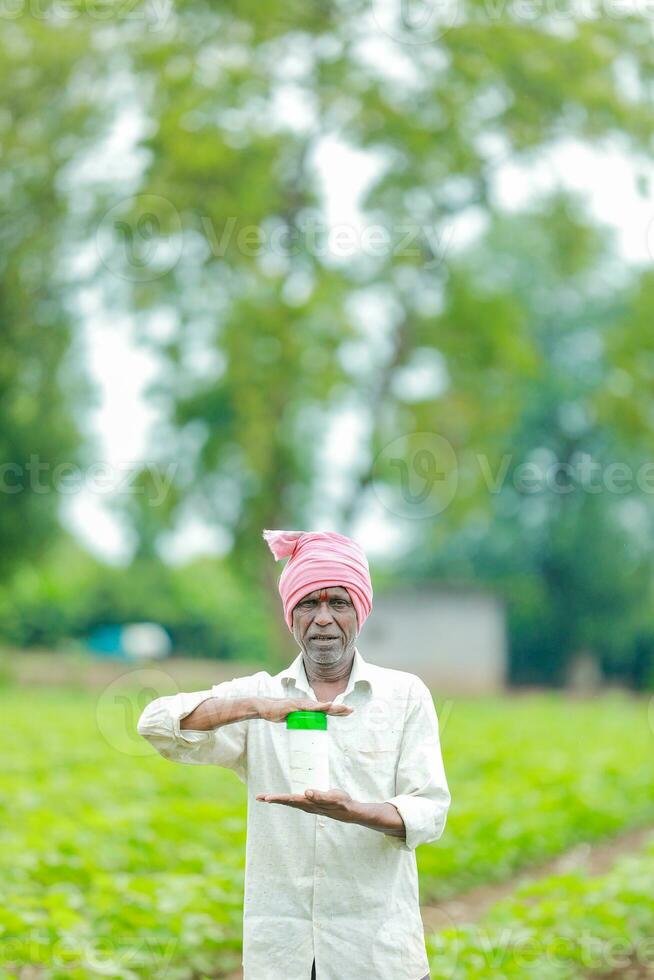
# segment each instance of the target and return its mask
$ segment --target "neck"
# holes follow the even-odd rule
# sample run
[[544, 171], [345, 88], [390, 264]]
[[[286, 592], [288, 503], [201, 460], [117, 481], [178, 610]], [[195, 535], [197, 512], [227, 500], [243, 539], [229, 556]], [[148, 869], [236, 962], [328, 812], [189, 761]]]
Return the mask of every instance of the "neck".
[[313, 686], [314, 682], [320, 684], [347, 684], [351, 670], [354, 658], [355, 651], [353, 648], [347, 657], [331, 665], [315, 664], [311, 662], [305, 653], [303, 653], [303, 662], [308, 681]]

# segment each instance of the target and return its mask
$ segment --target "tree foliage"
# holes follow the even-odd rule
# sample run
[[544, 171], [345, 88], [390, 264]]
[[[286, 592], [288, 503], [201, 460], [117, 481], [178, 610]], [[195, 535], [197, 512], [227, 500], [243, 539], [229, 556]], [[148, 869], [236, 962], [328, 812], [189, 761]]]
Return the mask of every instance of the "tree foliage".
[[[584, 541], [611, 554], [626, 510], [602, 498], [516, 502], [504, 491], [492, 500], [474, 468], [479, 454], [498, 462], [509, 447], [518, 463], [539, 446], [567, 461], [584, 449], [638, 462], [647, 448], [650, 424], [652, 276], [625, 277], [587, 216], [560, 195], [534, 214], [506, 216], [499, 186], [508, 164], [525, 167], [571, 139], [599, 149], [614, 144], [643, 157], [651, 151], [654, 117], [651, 97], [654, 55], [640, 17], [625, 12], [614, 18], [526, 16], [517, 4], [462, 3], [458, 19], [425, 38], [378, 3], [226, 5], [189, 1], [163, 10], [156, 25], [109, 6], [101, 19], [73, 4], [71, 20], [24, 17], [12, 24], [1, 67], [7, 85], [10, 179], [4, 186], [13, 216], [2, 254], [8, 283], [2, 301], [9, 360], [2, 376], [7, 458], [22, 457], [34, 443], [50, 461], [72, 452], [71, 397], [63, 404], [59, 364], [70, 338], [70, 319], [56, 277], [59, 239], [72, 240], [65, 202], [73, 200], [102, 256], [95, 274], [112, 309], [129, 311], [138, 323], [138, 339], [161, 356], [161, 375], [150, 393], [163, 410], [151, 453], [158, 463], [178, 463], [174, 488], [155, 513], [129, 503], [125, 511], [139, 537], [138, 561], [154, 561], [160, 535], [191, 513], [227, 533], [236, 574], [255, 588], [263, 584], [276, 609], [276, 569], [260, 539], [262, 527], [311, 525], [316, 513], [331, 512], [334, 525], [351, 531], [374, 504], [380, 480], [375, 463], [393, 440], [423, 432], [438, 434], [452, 446], [462, 479], [452, 503], [421, 532], [426, 568], [448, 534], [482, 535], [489, 554], [503, 553], [516, 514], [527, 515], [508, 575], [530, 556], [523, 609], [537, 608], [551, 626], [550, 656], [565, 660], [569, 652], [602, 636], [616, 653], [619, 631], [601, 631], [595, 612], [621, 604], [614, 626], [630, 613], [624, 593], [641, 596], [649, 565], [640, 552], [623, 560], [618, 601], [608, 584], [584, 575], [576, 559]], [[327, 191], [316, 164], [331, 140], [367, 156], [374, 174], [360, 204], [365, 234], [377, 229], [375, 246], [339, 255], [326, 247]], [[103, 126], [108, 130], [125, 108], [128, 89], [131, 109], [143, 119], [138, 141], [142, 174], [98, 181], [92, 208], [81, 193], [65, 196], [67, 167]], [[27, 515], [32, 540], [40, 539], [53, 511], [53, 498], [21, 493], [10, 501], [2, 552], [15, 557]], [[342, 446], [349, 472], [331, 481], [324, 452], [333, 418], [349, 411], [358, 417], [361, 431]], [[470, 223], [485, 232], [470, 252], [456, 237]], [[432, 386], [416, 396], [411, 380], [429, 368]], [[400, 471], [382, 476], [389, 492], [402, 493]]]
[[[532, 344], [533, 372], [513, 379], [513, 395], [522, 409], [512, 425], [497, 433], [491, 449], [485, 444], [465, 461], [475, 476], [477, 511], [452, 534], [445, 521], [433, 527], [403, 571], [420, 575], [456, 575], [464, 579], [480, 578], [497, 584], [508, 598], [514, 651], [513, 678], [520, 681], [562, 680], [574, 654], [586, 651], [601, 657], [607, 666], [629, 668], [645, 635], [649, 638], [648, 611], [653, 582], [649, 542], [654, 532], [654, 472], [643, 425], [611, 405], [625, 395], [625, 379], [638, 387], [634, 393], [641, 408], [652, 403], [652, 381], [643, 373], [639, 382], [622, 365], [624, 336], [634, 338], [640, 324], [653, 321], [654, 305], [644, 314], [650, 271], [637, 274], [616, 267], [607, 234], [590, 224], [578, 200], [556, 195], [527, 214], [497, 217], [484, 240], [459, 258], [455, 275], [457, 295], [464, 289], [467, 304], [482, 307], [477, 270], [487, 268], [497, 288], [519, 306]], [[645, 349], [650, 340], [644, 333], [637, 342]]]
[[58, 485], [82, 459], [82, 428], [77, 417], [89, 403], [90, 391], [77, 372], [79, 348], [72, 348], [75, 320], [71, 311], [66, 246], [70, 244], [70, 199], [65, 177], [72, 160], [105, 123], [94, 117], [90, 94], [83, 85], [87, 63], [89, 31], [81, 22], [57, 26], [26, 14], [17, 20], [4, 20], [0, 44], [2, 176], [0, 184], [3, 218], [0, 252], [0, 441], [2, 506], [0, 510], [0, 578], [7, 578], [18, 564], [37, 559], [58, 534]]

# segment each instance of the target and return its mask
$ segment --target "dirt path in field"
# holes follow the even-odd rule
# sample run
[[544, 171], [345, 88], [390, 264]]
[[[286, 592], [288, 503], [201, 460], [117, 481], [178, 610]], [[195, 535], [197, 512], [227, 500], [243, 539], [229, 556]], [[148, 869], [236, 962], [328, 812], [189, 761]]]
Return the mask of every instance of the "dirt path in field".
[[610, 973], [605, 973], [589, 974], [585, 980], [651, 980], [654, 975], [648, 965], [638, 962], [638, 960], [632, 957], [630, 961], [621, 966], [620, 969]]
[[[426, 933], [457, 925], [474, 925], [497, 902], [511, 894], [515, 889], [527, 882], [534, 882], [549, 876], [574, 871], [583, 871], [590, 875], [599, 875], [608, 871], [621, 856], [641, 850], [650, 839], [654, 839], [654, 827], [648, 826], [630, 830], [611, 838], [594, 843], [581, 843], [544, 863], [530, 866], [504, 882], [480, 886], [442, 902], [421, 906], [421, 913]], [[638, 972], [639, 966], [635, 963], [634, 972], [622, 972], [619, 980], [640, 980], [645, 977], [650, 978], [653, 974]], [[222, 976], [221, 980], [242, 980], [242, 970]]]
[[451, 925], [474, 924], [496, 903], [509, 895], [517, 888], [526, 882], [534, 882], [553, 875], [581, 870], [590, 875], [598, 875], [607, 872], [619, 857], [640, 850], [649, 839], [654, 839], [654, 828], [649, 826], [630, 830], [612, 838], [595, 843], [582, 843], [542, 864], [530, 866], [504, 882], [479, 886], [457, 896], [438, 903], [422, 906], [421, 910], [425, 931], [436, 931]]

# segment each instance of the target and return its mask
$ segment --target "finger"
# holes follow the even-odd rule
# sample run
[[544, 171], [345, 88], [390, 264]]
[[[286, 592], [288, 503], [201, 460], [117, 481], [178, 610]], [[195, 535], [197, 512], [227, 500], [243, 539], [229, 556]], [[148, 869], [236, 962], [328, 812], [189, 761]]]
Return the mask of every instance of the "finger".
[[321, 711], [327, 714], [338, 715], [346, 715], [351, 713], [355, 708], [341, 704], [335, 704], [330, 701], [315, 702], [308, 700], [307, 701], [297, 702], [295, 710]]
[[336, 801], [332, 795], [332, 791], [322, 791], [310, 788], [305, 791], [304, 796], [318, 805], [327, 804], [332, 804]]
[[298, 803], [306, 803], [307, 801], [303, 794], [258, 794], [256, 799], [267, 802]]
[[267, 801], [267, 802], [293, 808], [300, 809], [306, 812], [314, 812], [314, 809], [310, 801], [304, 799], [304, 801], [290, 800], [280, 800], [273, 798]]
[[342, 704], [335, 704], [331, 701], [324, 701], [322, 702], [318, 702], [312, 705], [312, 709], [321, 711], [332, 714], [340, 714], [349, 713], [354, 710], [352, 707]]

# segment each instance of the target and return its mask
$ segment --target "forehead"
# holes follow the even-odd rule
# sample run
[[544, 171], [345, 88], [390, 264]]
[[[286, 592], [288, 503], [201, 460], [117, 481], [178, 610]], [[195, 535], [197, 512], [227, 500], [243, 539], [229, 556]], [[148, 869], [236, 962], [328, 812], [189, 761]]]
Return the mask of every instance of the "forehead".
[[338, 597], [349, 598], [349, 594], [346, 587], [336, 586], [326, 588], [318, 589], [308, 593], [302, 597], [301, 601], [305, 599], [318, 599], [321, 594], [325, 593], [328, 598]]

